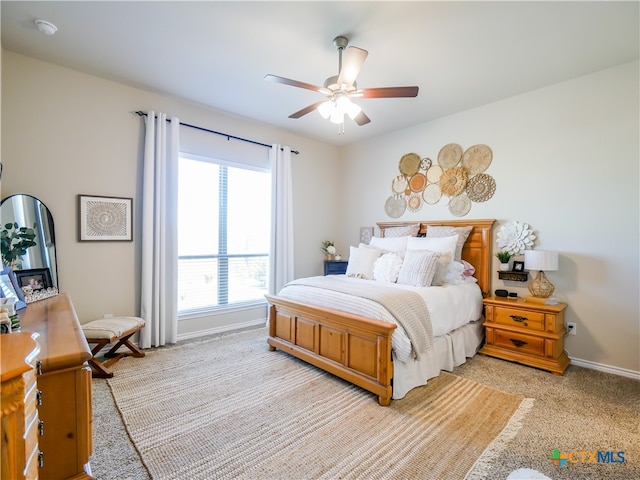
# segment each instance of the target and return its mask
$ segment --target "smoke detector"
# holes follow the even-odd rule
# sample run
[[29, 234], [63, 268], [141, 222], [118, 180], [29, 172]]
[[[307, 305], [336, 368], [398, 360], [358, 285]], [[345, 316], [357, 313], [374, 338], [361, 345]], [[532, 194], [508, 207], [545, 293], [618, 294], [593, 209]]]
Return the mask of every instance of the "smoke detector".
[[52, 23], [44, 20], [38, 19], [34, 21], [39, 31], [47, 35], [52, 35], [56, 33], [57, 29], [57, 27]]

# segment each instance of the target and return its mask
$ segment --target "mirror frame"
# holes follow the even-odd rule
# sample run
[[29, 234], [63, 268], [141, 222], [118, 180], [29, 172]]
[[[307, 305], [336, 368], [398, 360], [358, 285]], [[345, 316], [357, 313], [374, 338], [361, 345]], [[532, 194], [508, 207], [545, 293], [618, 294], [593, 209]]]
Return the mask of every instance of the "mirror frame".
[[[44, 262], [38, 262], [40, 265], [31, 266], [31, 268], [48, 268], [52, 279], [52, 285], [59, 290], [58, 261], [58, 254], [56, 244], [56, 235], [53, 215], [47, 205], [41, 200], [33, 195], [22, 193], [16, 193], [3, 198], [0, 202], [0, 213], [5, 203], [10, 203], [16, 197], [28, 197], [37, 205], [39, 210], [43, 206], [46, 213], [46, 218], [43, 218], [39, 225], [38, 236], [46, 245], [50, 244], [53, 245], [53, 260], [44, 265]], [[3, 225], [8, 222], [4, 219], [2, 219], [0, 214], [0, 223]], [[44, 239], [41, 233], [45, 235]]]

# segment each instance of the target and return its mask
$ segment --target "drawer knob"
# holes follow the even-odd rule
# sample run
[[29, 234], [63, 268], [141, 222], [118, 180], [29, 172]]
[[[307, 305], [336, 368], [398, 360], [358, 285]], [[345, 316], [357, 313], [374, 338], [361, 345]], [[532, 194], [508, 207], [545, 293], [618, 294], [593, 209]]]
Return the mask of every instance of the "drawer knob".
[[511, 318], [516, 322], [523, 322], [527, 320], [528, 320], [528, 318], [523, 316], [515, 315], [510, 315], [510, 319]]
[[524, 341], [519, 339], [510, 339], [511, 342], [517, 347], [521, 347], [527, 344], [528, 343]]

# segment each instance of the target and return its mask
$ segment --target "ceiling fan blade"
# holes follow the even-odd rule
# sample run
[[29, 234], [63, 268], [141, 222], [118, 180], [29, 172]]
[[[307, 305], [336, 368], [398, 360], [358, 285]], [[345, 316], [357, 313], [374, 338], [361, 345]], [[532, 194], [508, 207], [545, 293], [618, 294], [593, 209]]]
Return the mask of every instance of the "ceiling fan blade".
[[277, 83], [283, 84], [306, 89], [314, 91], [323, 92], [327, 90], [322, 87], [316, 86], [311, 84], [290, 79], [270, 74], [266, 74], [264, 78], [265, 80], [270, 81]]
[[338, 79], [338, 85], [346, 84], [347, 86], [351, 86], [355, 81], [368, 55], [368, 51], [355, 47], [349, 47], [346, 52], [346, 57], [341, 68]]
[[404, 86], [402, 87], [392, 87], [372, 88], [368, 88], [357, 91], [351, 96], [365, 98], [387, 98], [410, 97], [416, 97], [418, 94], [419, 87], [415, 86]]
[[289, 118], [297, 119], [315, 110], [320, 105], [326, 101], [327, 100], [322, 100], [306, 107], [290, 115], [289, 114]]
[[368, 116], [363, 112], [365, 111], [360, 111], [353, 119], [359, 126], [363, 126], [371, 121]]

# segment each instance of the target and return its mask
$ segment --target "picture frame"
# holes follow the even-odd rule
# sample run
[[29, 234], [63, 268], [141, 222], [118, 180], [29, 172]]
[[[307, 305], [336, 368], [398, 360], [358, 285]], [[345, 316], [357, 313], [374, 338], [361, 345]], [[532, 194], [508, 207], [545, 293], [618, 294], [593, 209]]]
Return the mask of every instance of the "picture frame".
[[19, 288], [22, 289], [26, 287], [30, 287], [32, 291], [44, 290], [53, 287], [51, 275], [49, 268], [39, 268], [35, 269], [19, 270], [15, 271], [16, 280]]
[[133, 203], [133, 198], [121, 197], [98, 196], [79, 194], [78, 199], [78, 241], [133, 241], [133, 215], [132, 211]]
[[514, 261], [513, 264], [512, 270], [515, 272], [524, 272], [524, 262], [522, 261]]
[[21, 289], [18, 285], [14, 272], [10, 267], [6, 266], [0, 272], [0, 298], [15, 298], [15, 310], [17, 311], [26, 307], [26, 303]]

